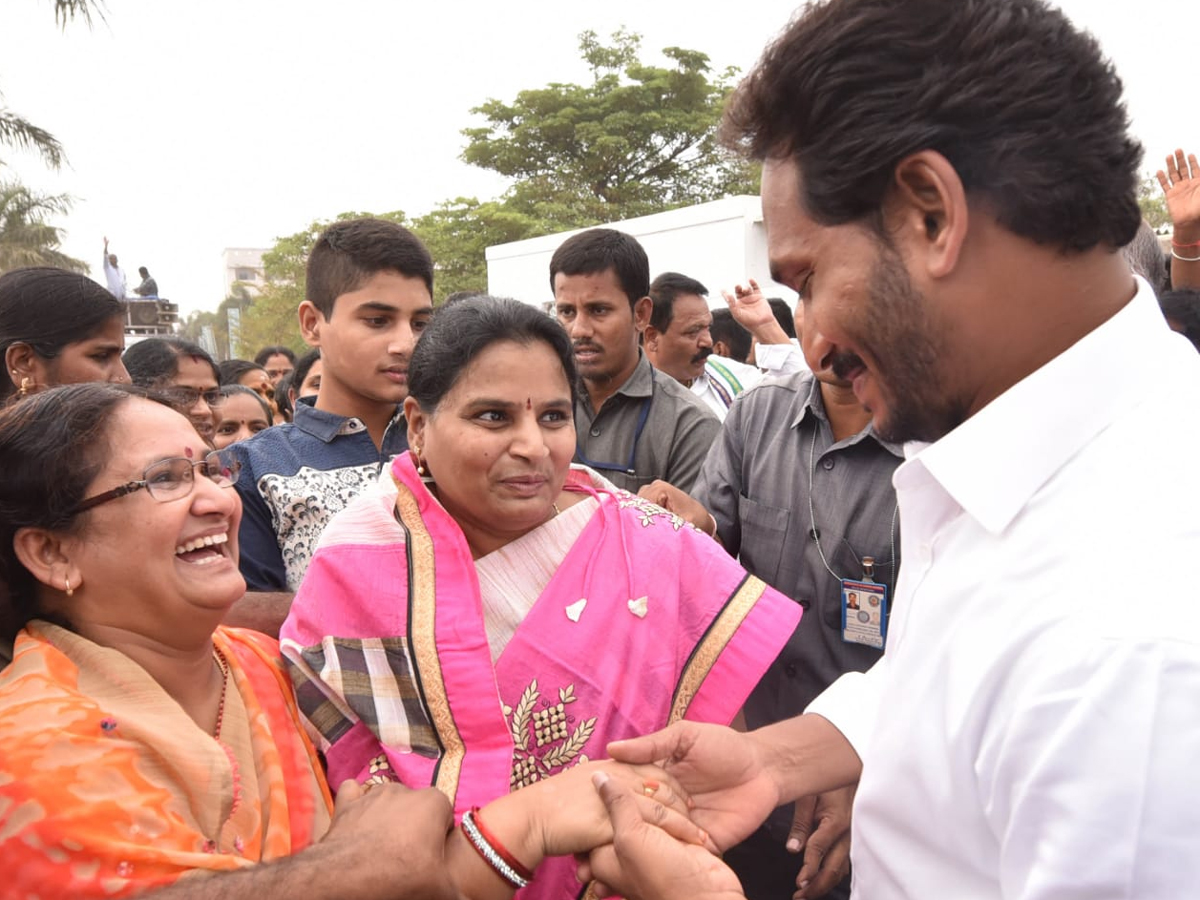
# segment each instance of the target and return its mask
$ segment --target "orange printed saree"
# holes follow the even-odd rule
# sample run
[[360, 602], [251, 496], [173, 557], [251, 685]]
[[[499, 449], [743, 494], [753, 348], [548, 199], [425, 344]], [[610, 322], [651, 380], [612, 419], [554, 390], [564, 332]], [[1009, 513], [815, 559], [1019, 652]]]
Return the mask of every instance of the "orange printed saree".
[[233, 870], [294, 853], [321, 837], [329, 826], [331, 803], [318, 760], [304, 733], [275, 642], [262, 634], [219, 628], [213, 640], [228, 661], [229, 679], [219, 741], [201, 729], [140, 666], [116, 650], [102, 647], [54, 625], [35, 621], [17, 636], [13, 662], [0, 673], [0, 861], [5, 897], [71, 898], [123, 896], [207, 872]]

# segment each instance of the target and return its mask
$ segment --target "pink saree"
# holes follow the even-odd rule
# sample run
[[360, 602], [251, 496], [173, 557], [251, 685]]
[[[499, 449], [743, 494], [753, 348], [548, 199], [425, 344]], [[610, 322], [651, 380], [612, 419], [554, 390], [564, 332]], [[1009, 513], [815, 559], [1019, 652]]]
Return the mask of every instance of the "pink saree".
[[[329, 782], [397, 779], [411, 786], [435, 785], [452, 799], [457, 814], [588, 759], [604, 758], [606, 742], [652, 731], [680, 718], [728, 724], [795, 628], [800, 607], [742, 570], [719, 545], [673, 515], [626, 492], [595, 488], [585, 469], [572, 469], [566, 489], [593, 494], [600, 504], [493, 666], [474, 563], [460, 528], [426, 489], [406, 453], [394, 460], [392, 489], [361, 497], [327, 527], [280, 636], [302, 712], [328, 763]], [[522, 897], [570, 897], [580, 892], [571, 860], [548, 860]]]

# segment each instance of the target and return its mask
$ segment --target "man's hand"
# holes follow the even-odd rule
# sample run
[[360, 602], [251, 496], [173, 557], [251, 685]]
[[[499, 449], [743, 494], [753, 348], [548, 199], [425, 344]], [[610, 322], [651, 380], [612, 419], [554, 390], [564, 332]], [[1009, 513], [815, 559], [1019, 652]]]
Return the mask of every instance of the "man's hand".
[[609, 744], [608, 753], [615, 759], [631, 763], [657, 762], [677, 780], [693, 801], [692, 819], [709, 834], [716, 846], [724, 851], [751, 834], [781, 802], [776, 782], [761, 762], [758, 744], [751, 734], [743, 734], [726, 727], [684, 721], [650, 735]]
[[592, 777], [611, 821], [614, 843], [593, 851], [582, 871], [583, 876], [598, 879], [604, 885], [633, 900], [743, 900], [742, 888], [736, 876], [721, 860], [697, 844], [680, 842], [659, 828], [647, 823], [637, 805], [638, 797], [623, 783], [602, 771]]
[[697, 528], [711, 536], [715, 536], [715, 520], [704, 506], [680, 489], [662, 480], [656, 480], [638, 490], [638, 496], [651, 502], [679, 516]]
[[786, 846], [790, 853], [804, 852], [804, 862], [797, 877], [797, 892], [794, 900], [821, 897], [838, 884], [849, 871], [850, 830], [851, 810], [856, 787], [852, 786], [812, 797], [802, 798], [796, 802], [796, 810]]
[[723, 296], [735, 320], [750, 332], [758, 342], [766, 344], [780, 344], [789, 342], [788, 335], [779, 324], [770, 305], [754, 279], [748, 279], [749, 286], [736, 285], [733, 293], [722, 291]]
[[360, 875], [366, 889], [355, 896], [390, 896], [400, 892], [398, 886], [402, 884], [406, 895], [425, 898], [457, 898], [457, 891], [451, 880], [445, 858], [446, 835], [454, 828], [453, 810], [446, 797], [434, 788], [412, 790], [397, 783], [375, 785], [368, 790], [351, 780], [342, 783], [338, 789], [332, 823], [321, 844], [343, 852], [356, 877]]
[[[1177, 233], [1182, 230], [1189, 233], [1181, 240], [1194, 241], [1200, 238], [1191, 235], [1191, 230], [1200, 230], [1200, 168], [1195, 154], [1188, 154], [1186, 158], [1182, 149], [1177, 149], [1174, 154], [1166, 157], [1165, 170], [1157, 171], [1157, 178], [1164, 193], [1169, 213]], [[1200, 253], [1187, 253], [1189, 257]]]

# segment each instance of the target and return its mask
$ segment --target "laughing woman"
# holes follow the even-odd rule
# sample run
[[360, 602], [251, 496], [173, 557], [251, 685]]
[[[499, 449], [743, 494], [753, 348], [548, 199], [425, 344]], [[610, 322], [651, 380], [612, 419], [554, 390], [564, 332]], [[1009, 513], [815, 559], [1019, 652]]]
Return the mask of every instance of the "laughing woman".
[[[610, 485], [589, 470], [570, 466], [576, 445], [572, 414], [575, 371], [570, 340], [559, 324], [526, 303], [476, 296], [438, 310], [413, 352], [406, 412], [411, 452], [394, 459], [391, 489], [360, 498], [328, 525], [282, 632], [301, 707], [326, 757], [332, 781], [397, 779], [413, 787], [436, 786], [452, 799], [458, 814], [591, 759], [602, 758], [608, 741], [648, 732], [680, 718], [728, 723], [792, 632], [800, 608], [740, 569], [714, 541], [667, 512]], [[526, 896], [571, 898], [580, 890], [569, 862], [544, 866]]]
[[[611, 828], [585, 768], [476, 813], [472, 830], [454, 830], [450, 805], [441, 793], [384, 785], [365, 793], [355, 785], [343, 786], [332, 821], [330, 799], [316, 754], [306, 738], [276, 643], [265, 636], [217, 625], [245, 586], [237, 567], [237, 532], [241, 511], [231, 459], [208, 449], [185, 417], [128, 389], [92, 384], [50, 389], [0, 411], [0, 605], [15, 606], [20, 624], [14, 660], [0, 675], [0, 896], [46, 900], [120, 897], [151, 892], [161, 900], [258, 900], [267, 895], [311, 900], [462, 897], [503, 900], [544, 855], [577, 852], [611, 840]], [[605, 771], [640, 788], [650, 779], [667, 789], [667, 775], [608, 764]], [[700, 843], [698, 829], [668, 812], [677, 836]], [[655, 797], [680, 807], [675, 793], [662, 789]]]

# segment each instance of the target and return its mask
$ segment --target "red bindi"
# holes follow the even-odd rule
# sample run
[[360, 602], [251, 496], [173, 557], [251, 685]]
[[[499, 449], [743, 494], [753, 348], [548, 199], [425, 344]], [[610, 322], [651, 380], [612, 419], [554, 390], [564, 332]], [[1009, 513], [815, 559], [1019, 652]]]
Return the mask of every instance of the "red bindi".
[[190, 447], [185, 449], [185, 454], [186, 458], [191, 459], [193, 458], [193, 452]]

